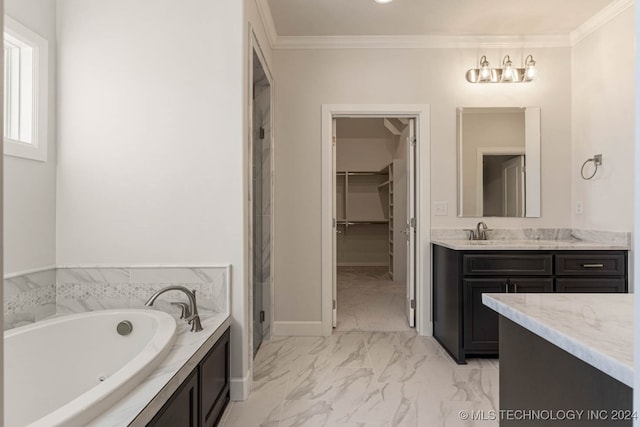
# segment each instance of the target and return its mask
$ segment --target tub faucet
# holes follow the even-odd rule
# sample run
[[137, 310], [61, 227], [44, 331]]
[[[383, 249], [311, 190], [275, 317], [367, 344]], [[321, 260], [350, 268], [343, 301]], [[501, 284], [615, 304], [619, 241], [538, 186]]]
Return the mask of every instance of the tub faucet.
[[189, 301], [189, 305], [188, 310], [183, 310], [183, 314], [188, 313], [186, 319], [187, 323], [191, 325], [191, 332], [198, 332], [203, 330], [197, 309], [195, 290], [191, 291], [183, 286], [172, 285], [174, 286], [168, 286], [156, 292], [149, 298], [145, 304], [147, 306], [152, 306], [157, 298], [162, 294], [168, 291], [176, 290], [185, 293]]

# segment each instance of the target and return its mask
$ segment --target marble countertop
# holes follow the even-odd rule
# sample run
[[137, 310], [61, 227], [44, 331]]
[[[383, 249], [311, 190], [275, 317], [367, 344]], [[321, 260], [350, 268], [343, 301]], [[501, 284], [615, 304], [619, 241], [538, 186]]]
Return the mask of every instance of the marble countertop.
[[628, 386], [633, 388], [633, 294], [541, 294], [482, 294], [483, 303], [505, 317], [527, 329]]
[[95, 427], [145, 426], [198, 364], [212, 346], [222, 335], [231, 323], [229, 313], [200, 312], [203, 331], [196, 333], [190, 332], [190, 326], [183, 320], [176, 320], [178, 325], [176, 339], [172, 350], [156, 369], [131, 392], [108, 410], [93, 420], [88, 426]]
[[572, 240], [536, 240], [532, 239], [514, 240], [477, 240], [455, 239], [432, 239], [431, 243], [455, 250], [630, 250], [629, 245], [621, 243], [606, 243], [587, 241], [574, 239]]

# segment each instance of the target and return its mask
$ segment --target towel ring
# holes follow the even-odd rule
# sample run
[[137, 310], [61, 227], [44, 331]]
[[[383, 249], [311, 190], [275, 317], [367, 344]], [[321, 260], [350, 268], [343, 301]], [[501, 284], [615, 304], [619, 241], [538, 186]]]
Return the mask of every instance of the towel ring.
[[[581, 175], [584, 180], [589, 180], [593, 178], [596, 174], [598, 170], [598, 166], [602, 164], [602, 156], [603, 155], [599, 154], [598, 155], [594, 155], [594, 157], [588, 159], [582, 164], [581, 171]], [[585, 177], [584, 173], [584, 169], [588, 162], [593, 162], [595, 167], [595, 169], [591, 175], [587, 177]]]

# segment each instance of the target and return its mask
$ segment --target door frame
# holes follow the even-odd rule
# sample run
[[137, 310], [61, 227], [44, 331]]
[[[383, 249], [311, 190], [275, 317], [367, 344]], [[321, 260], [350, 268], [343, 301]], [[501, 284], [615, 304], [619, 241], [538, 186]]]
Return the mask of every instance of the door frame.
[[322, 335], [328, 336], [332, 334], [333, 298], [332, 280], [334, 267], [333, 262], [333, 199], [332, 122], [333, 118], [356, 117], [409, 117], [416, 119], [416, 135], [417, 139], [416, 150], [416, 231], [416, 330], [421, 335], [432, 335], [433, 328], [432, 319], [431, 253], [430, 242], [430, 106], [426, 104], [322, 104], [321, 120], [321, 187], [321, 322]]
[[[274, 106], [275, 106], [274, 97], [275, 92], [273, 75], [252, 25], [249, 24], [248, 60], [247, 73], [247, 107], [247, 137], [248, 143], [246, 161], [247, 185], [246, 189], [248, 197], [247, 202], [247, 266], [246, 270], [248, 287], [246, 298], [248, 308], [247, 331], [249, 372], [253, 377], [253, 311], [254, 307], [253, 300], [253, 258], [253, 211], [252, 207], [253, 199], [253, 107], [253, 54], [255, 53], [266, 76], [270, 86], [270, 118], [271, 131], [269, 141], [271, 152], [270, 166], [271, 170], [270, 176], [271, 180], [270, 203], [271, 208], [270, 229], [270, 295], [269, 324], [273, 335], [274, 316], [273, 311], [274, 289], [274, 279], [275, 271], [274, 267], [275, 237], [275, 167]], [[250, 384], [252, 379], [248, 378]]]

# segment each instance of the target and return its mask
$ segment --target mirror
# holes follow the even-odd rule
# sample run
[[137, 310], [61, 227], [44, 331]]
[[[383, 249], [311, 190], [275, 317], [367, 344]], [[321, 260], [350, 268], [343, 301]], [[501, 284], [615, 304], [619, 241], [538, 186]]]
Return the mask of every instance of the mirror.
[[458, 174], [458, 217], [540, 217], [540, 107], [489, 107], [487, 108], [457, 108]]

